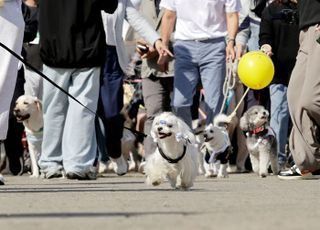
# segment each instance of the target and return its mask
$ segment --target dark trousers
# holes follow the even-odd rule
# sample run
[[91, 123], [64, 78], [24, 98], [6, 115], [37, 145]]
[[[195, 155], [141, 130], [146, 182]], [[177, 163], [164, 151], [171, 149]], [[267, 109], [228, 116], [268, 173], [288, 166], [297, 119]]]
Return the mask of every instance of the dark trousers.
[[23, 153], [22, 136], [24, 129], [23, 123], [18, 123], [16, 119], [13, 114], [13, 109], [15, 105], [15, 101], [16, 101], [18, 97], [24, 94], [24, 69], [22, 68], [18, 71], [18, 75], [16, 83], [15, 89], [10, 108], [9, 121], [9, 126], [7, 135], [7, 139], [4, 141], [5, 149], [8, 160], [10, 172], [14, 175], [23, 174]]
[[[106, 53], [106, 59], [104, 67], [102, 69], [100, 83], [100, 96], [99, 100], [98, 113], [102, 121], [99, 123], [104, 125], [99, 127], [105, 129], [102, 132], [97, 131], [98, 135], [104, 135], [104, 137], [98, 136], [98, 141], [99, 149], [100, 153], [105, 154], [105, 150], [110, 158], [117, 158], [121, 156], [121, 141], [123, 130], [124, 123], [124, 119], [120, 112], [123, 107], [123, 78], [124, 74], [119, 64], [118, 57], [116, 51], [116, 47], [112, 46], [107, 46]], [[100, 156], [100, 160], [105, 160], [107, 156]]]

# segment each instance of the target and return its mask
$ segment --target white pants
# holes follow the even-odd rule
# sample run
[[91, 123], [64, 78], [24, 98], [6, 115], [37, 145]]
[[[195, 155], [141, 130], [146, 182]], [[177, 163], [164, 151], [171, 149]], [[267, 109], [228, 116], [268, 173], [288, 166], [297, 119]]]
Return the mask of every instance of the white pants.
[[[8, 126], [8, 117], [9, 113], [10, 105], [14, 91], [16, 80], [18, 68], [18, 60], [0, 46], [0, 141], [6, 138]], [[21, 10], [21, 0], [12, 0], [10, 1], [6, 0], [3, 7], [0, 7], [0, 42], [19, 54], [21, 53], [23, 39], [24, 29], [24, 22]]]

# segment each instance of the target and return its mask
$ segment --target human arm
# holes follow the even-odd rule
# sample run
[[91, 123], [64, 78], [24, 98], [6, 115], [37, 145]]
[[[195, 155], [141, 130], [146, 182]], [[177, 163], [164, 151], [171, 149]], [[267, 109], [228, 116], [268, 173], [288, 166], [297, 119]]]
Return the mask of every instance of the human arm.
[[[171, 36], [171, 35], [173, 32], [175, 26], [176, 18], [176, 13], [177, 12], [166, 9], [165, 8], [164, 16], [163, 14], [161, 25], [161, 36], [163, 44], [168, 48]], [[163, 56], [159, 58], [158, 63], [158, 64], [162, 65], [166, 63], [168, 60], [168, 56]]]
[[142, 55], [142, 58], [146, 58], [155, 57], [158, 53], [160, 57], [165, 56], [170, 55], [168, 56], [173, 56], [172, 54], [162, 41], [157, 33], [148, 22], [136, 9], [131, 2], [132, 1], [128, 1], [126, 6], [125, 13], [125, 18], [128, 22], [133, 28], [143, 39], [138, 42], [138, 43], [147, 47], [148, 52], [141, 52], [139, 48], [137, 51]]
[[227, 41], [226, 54], [227, 59], [235, 60], [235, 50], [234, 48], [235, 44], [235, 40], [238, 28], [239, 23], [239, 19], [238, 12], [229, 12], [231, 13], [226, 13], [227, 25], [228, 37]]
[[259, 46], [261, 47], [260, 50], [269, 56], [271, 56], [273, 55], [272, 50], [272, 46], [274, 37], [273, 28], [269, 7], [266, 7], [262, 13], [260, 26], [259, 39]]

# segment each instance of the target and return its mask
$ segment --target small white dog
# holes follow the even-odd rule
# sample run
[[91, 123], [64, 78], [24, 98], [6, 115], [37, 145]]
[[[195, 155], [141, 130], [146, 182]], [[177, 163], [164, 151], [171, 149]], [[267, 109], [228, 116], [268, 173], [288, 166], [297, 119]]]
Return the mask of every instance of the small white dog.
[[40, 176], [37, 160], [41, 153], [42, 138], [43, 134], [42, 132], [43, 126], [43, 117], [42, 106], [41, 101], [37, 98], [32, 96], [26, 95], [21, 95], [17, 100], [13, 112], [18, 122], [22, 122], [25, 128], [29, 150], [30, 157], [31, 161], [32, 177], [38, 177]]
[[204, 156], [204, 164], [206, 171], [205, 177], [212, 177], [216, 176], [219, 178], [224, 178], [228, 177], [227, 168], [230, 154], [232, 153], [232, 148], [227, 130], [226, 130], [225, 126], [220, 126], [212, 124], [209, 124], [206, 128], [204, 132], [204, 142], [201, 148], [201, 150]]
[[275, 135], [273, 131], [269, 125], [269, 112], [262, 106], [253, 106], [248, 109], [240, 119], [240, 128], [245, 131], [247, 136], [246, 141], [252, 166], [254, 172], [259, 174], [261, 178], [262, 177], [266, 177], [268, 174], [268, 167], [271, 162], [271, 168], [275, 176], [278, 172], [277, 147], [277, 143]]
[[151, 130], [151, 135], [157, 144], [157, 147], [154, 153], [146, 159], [145, 171], [147, 178], [146, 182], [155, 186], [161, 184], [166, 179], [168, 179], [172, 187], [175, 188], [186, 190], [193, 186], [193, 183], [197, 175], [198, 170], [197, 149], [195, 145], [195, 137], [191, 130], [186, 123], [172, 113], [170, 112], [164, 112], [154, 118]]

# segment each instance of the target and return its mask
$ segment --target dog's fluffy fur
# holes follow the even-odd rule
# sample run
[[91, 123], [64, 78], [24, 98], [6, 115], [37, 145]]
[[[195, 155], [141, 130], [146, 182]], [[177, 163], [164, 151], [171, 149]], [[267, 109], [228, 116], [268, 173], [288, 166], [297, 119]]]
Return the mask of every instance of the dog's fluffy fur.
[[42, 138], [43, 118], [42, 106], [41, 101], [37, 98], [32, 96], [26, 95], [22, 95], [17, 99], [14, 110], [13, 112], [18, 122], [22, 122], [24, 126], [26, 131], [29, 150], [30, 158], [31, 159], [32, 177], [39, 177], [40, 176], [37, 160], [41, 153]]
[[[172, 187], [185, 190], [193, 186], [193, 183], [197, 175], [198, 168], [197, 155], [197, 149], [195, 145], [195, 137], [186, 123], [172, 113], [170, 112], [164, 112], [154, 118], [151, 130], [151, 135], [157, 144], [157, 147], [154, 153], [146, 159], [145, 171], [147, 178], [147, 183], [155, 186], [161, 184], [166, 179], [168, 179]], [[182, 156], [185, 147], [186, 149], [184, 157], [176, 163], [169, 163], [160, 153], [160, 148], [167, 158], [176, 159]]]
[[278, 174], [277, 148], [277, 143], [276, 138], [272, 130], [269, 126], [269, 112], [262, 106], [253, 106], [246, 111], [240, 120], [240, 126], [242, 130], [246, 132], [247, 137], [246, 141], [252, 166], [254, 172], [259, 174], [261, 178], [262, 177], [266, 177], [268, 174], [268, 167], [271, 162], [271, 168], [274, 174]]

